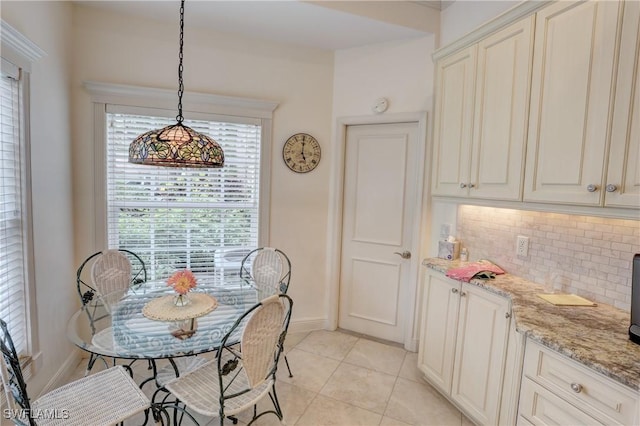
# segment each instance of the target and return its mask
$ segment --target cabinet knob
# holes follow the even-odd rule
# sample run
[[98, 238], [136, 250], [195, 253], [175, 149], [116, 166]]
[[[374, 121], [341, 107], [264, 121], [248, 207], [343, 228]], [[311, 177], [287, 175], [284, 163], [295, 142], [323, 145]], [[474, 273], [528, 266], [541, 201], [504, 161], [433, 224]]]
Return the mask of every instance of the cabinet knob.
[[458, 289], [454, 288], [451, 289], [452, 293], [456, 294], [458, 293]]
[[587, 191], [590, 192], [596, 192], [598, 190], [598, 186], [593, 184], [589, 184], [588, 186], [587, 184]]
[[460, 294], [461, 297], [465, 297], [467, 294], [466, 292], [462, 291]]
[[571, 388], [574, 392], [579, 393], [581, 392], [583, 388], [581, 384], [575, 383], [571, 383]]
[[505, 318], [507, 319], [511, 318], [512, 314], [510, 312], [506, 312], [505, 314]]
[[460, 189], [461, 188], [463, 189], [467, 187], [468, 186], [464, 183], [460, 183], [459, 187], [460, 185]]
[[468, 184], [469, 188], [474, 188], [475, 186], [475, 184], [471, 183]]
[[606, 186], [606, 192], [613, 192], [617, 191], [617, 186], [613, 184], [609, 184], [607, 185]]

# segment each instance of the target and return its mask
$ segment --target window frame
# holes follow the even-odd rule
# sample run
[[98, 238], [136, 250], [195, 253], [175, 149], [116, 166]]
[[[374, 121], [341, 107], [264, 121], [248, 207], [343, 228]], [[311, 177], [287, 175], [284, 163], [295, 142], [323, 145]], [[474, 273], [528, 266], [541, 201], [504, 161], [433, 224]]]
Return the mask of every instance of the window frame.
[[[166, 116], [166, 110], [174, 111], [176, 107], [176, 92], [170, 90], [95, 82], [84, 82], [84, 88], [89, 94], [93, 105], [94, 179], [95, 251], [108, 248], [107, 211], [107, 111], [111, 112], [115, 109], [119, 110], [144, 111], [148, 113], [157, 110], [159, 116]], [[277, 102], [244, 98], [185, 92], [183, 102], [184, 117], [197, 118], [202, 114], [213, 115], [221, 121], [238, 119], [259, 120], [261, 128], [261, 141], [258, 243], [261, 246], [269, 244], [270, 215], [270, 190], [272, 147], [272, 134], [273, 112], [278, 106]]]
[[23, 229], [25, 289], [25, 313], [26, 329], [25, 344], [26, 352], [21, 363], [25, 380], [29, 380], [36, 372], [36, 366], [41, 360], [39, 341], [36, 301], [36, 281], [34, 251], [32, 203], [30, 110], [30, 77], [32, 64], [45, 56], [46, 52], [4, 20], [0, 20], [1, 57], [20, 69], [20, 101], [21, 105], [20, 142], [23, 159], [22, 181]]

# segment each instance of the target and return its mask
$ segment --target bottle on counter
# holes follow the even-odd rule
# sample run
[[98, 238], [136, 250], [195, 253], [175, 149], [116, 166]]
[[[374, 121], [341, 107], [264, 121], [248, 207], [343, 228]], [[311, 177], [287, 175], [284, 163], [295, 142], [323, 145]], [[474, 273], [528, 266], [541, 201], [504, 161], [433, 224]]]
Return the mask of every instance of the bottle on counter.
[[468, 251], [466, 247], [463, 247], [460, 251], [460, 260], [463, 261], [468, 261]]

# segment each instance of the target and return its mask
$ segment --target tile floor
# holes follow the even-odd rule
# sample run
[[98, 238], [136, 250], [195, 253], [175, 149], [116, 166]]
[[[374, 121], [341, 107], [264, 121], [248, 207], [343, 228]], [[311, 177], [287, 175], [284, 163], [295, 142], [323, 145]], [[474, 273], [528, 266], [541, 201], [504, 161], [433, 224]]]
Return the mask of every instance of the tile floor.
[[[401, 348], [360, 337], [344, 332], [315, 331], [310, 333], [291, 333], [287, 336], [286, 353], [294, 376], [289, 379], [283, 357], [278, 372], [278, 381], [276, 387], [285, 418], [285, 424], [290, 426], [333, 425], [341, 426], [376, 425], [412, 425], [465, 426], [473, 424], [436, 391], [424, 382], [416, 366], [418, 354], [409, 352]], [[267, 415], [254, 422], [256, 426], [279, 424], [277, 416]], [[147, 372], [145, 363], [139, 362], [134, 365], [135, 378], [140, 382]], [[219, 419], [199, 418], [202, 425], [219, 425]], [[82, 377], [86, 364], [86, 358], [78, 367], [73, 378]], [[251, 412], [239, 416], [239, 425], [244, 425], [251, 419]], [[140, 424], [142, 417], [137, 416], [124, 424]], [[268, 398], [262, 402], [271, 405]], [[224, 423], [231, 425], [230, 420]]]

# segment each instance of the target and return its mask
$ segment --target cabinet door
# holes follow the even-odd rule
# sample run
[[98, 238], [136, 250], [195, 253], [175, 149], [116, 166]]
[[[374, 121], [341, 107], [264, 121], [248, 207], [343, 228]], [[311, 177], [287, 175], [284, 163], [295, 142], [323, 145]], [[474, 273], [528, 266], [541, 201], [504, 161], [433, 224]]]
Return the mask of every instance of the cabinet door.
[[524, 195], [524, 200], [592, 205], [600, 205], [602, 200], [602, 185], [612, 102], [611, 92], [618, 20], [618, 12], [621, 2], [589, 1], [585, 2], [558, 2], [536, 13], [534, 56]]
[[477, 73], [475, 103], [475, 112], [469, 197], [511, 200], [520, 200], [524, 168], [524, 158], [526, 142], [533, 40], [532, 36], [534, 17], [529, 17], [481, 41], [478, 45]]
[[[439, 195], [466, 196], [469, 179], [469, 164], [471, 147], [476, 56], [477, 46], [474, 45], [462, 51], [442, 59], [436, 63], [436, 104], [434, 114], [434, 144], [432, 184], [432, 194]], [[466, 186], [461, 189], [461, 183]]]
[[605, 200], [605, 206], [640, 208], [640, 57], [640, 3], [636, 1], [626, 1], [624, 5], [624, 14], [619, 57], [611, 141]]
[[422, 317], [418, 361], [418, 366], [432, 384], [448, 394], [451, 388], [452, 372], [458, 313], [459, 297], [459, 283], [444, 277], [440, 277], [427, 273], [422, 303]]
[[468, 284], [463, 284], [460, 294], [460, 308], [451, 397], [473, 417], [480, 424], [497, 424], [506, 356], [507, 343], [510, 320], [509, 300]]

